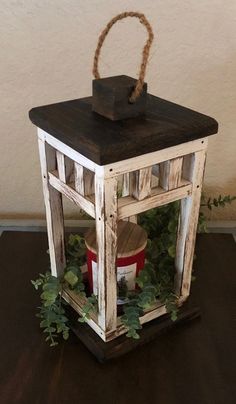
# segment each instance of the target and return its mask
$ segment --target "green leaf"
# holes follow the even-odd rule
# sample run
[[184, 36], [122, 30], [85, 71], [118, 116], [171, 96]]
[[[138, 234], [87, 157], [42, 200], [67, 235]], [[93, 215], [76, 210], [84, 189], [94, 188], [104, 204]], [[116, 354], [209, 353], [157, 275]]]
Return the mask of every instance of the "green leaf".
[[50, 343], [50, 347], [53, 347], [58, 345], [58, 342], [54, 341]]
[[78, 281], [78, 276], [74, 274], [74, 272], [70, 270], [69, 271], [65, 273], [64, 278], [72, 287], [75, 286]]
[[174, 309], [171, 313], [171, 319], [173, 322], [177, 320], [177, 311], [175, 310]]
[[171, 245], [168, 249], [168, 253], [170, 257], [174, 258], [176, 253], [176, 246], [175, 245]]
[[45, 291], [40, 295], [41, 299], [47, 302], [50, 302], [50, 304], [54, 303], [58, 295], [58, 293], [53, 290], [47, 290]]
[[87, 322], [86, 321], [86, 317], [84, 315], [83, 317], [79, 317], [78, 320], [78, 322], [83, 323]]

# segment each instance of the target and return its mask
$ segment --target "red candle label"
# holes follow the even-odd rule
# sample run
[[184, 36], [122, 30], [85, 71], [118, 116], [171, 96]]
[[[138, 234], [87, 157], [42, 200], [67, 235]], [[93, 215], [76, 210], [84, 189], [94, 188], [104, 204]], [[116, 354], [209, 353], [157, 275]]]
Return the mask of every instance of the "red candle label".
[[[137, 263], [133, 263], [125, 266], [117, 267], [117, 282], [119, 282], [123, 277], [125, 281], [128, 289], [129, 290], [134, 290], [135, 288], [135, 283], [137, 267]], [[92, 271], [93, 289], [93, 293], [98, 296], [98, 279], [97, 264], [96, 262], [92, 260]]]

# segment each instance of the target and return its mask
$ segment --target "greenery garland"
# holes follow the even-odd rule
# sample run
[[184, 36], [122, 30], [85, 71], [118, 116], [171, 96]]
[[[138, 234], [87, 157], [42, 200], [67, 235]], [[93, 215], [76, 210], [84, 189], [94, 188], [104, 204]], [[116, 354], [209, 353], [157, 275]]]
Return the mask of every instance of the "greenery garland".
[[[176, 234], [177, 230], [179, 211], [179, 202], [174, 202], [164, 206], [149, 210], [139, 216], [139, 224], [147, 231], [148, 239], [146, 254], [147, 261], [143, 269], [139, 273], [136, 281], [140, 289], [138, 292], [128, 292], [125, 280], [120, 280], [118, 287], [118, 296], [127, 302], [123, 305], [123, 314], [120, 319], [127, 329], [127, 337], [138, 339], [139, 335], [137, 331], [141, 329], [140, 316], [155, 303], [157, 299], [166, 306], [167, 312], [169, 312], [173, 321], [177, 319], [178, 308], [176, 304], [177, 298], [174, 292]], [[62, 335], [63, 339], [68, 339], [69, 334], [68, 319], [65, 314], [64, 306], [67, 304], [61, 296], [63, 287], [68, 287], [80, 296], [86, 296], [81, 267], [86, 261], [84, 238], [78, 235], [70, 235], [66, 250], [66, 267], [63, 275], [57, 279], [48, 272], [39, 275], [38, 279], [31, 281], [36, 290], [40, 289], [41, 306], [37, 315], [41, 320], [40, 326], [47, 335], [46, 340], [53, 346], [57, 345], [58, 336]], [[206, 200], [203, 195], [201, 206], [212, 210], [213, 207], [222, 207], [236, 199], [228, 195], [223, 198], [220, 194], [219, 198], [210, 198]], [[97, 309], [97, 297], [93, 295], [88, 297], [79, 321], [83, 322], [90, 317], [90, 313]], [[202, 232], [206, 231], [206, 218], [203, 212], [199, 213], [198, 231]]]
[[[36, 290], [41, 289], [42, 293], [40, 294], [41, 302], [37, 316], [41, 319], [40, 326], [47, 335], [45, 340], [50, 342], [50, 346], [58, 345], [57, 338], [61, 334], [64, 340], [68, 339], [69, 334], [68, 319], [66, 316], [64, 307], [66, 303], [62, 297], [61, 293], [64, 287], [68, 287], [79, 295], [84, 297], [86, 296], [81, 267], [86, 262], [85, 249], [85, 245], [83, 237], [76, 235], [70, 235], [67, 245], [66, 252], [66, 267], [64, 273], [61, 277], [56, 277], [51, 275], [49, 271], [44, 274], [39, 274], [39, 278], [34, 281], [31, 281]], [[81, 323], [89, 317], [89, 313], [96, 308], [97, 298], [93, 295], [87, 298], [87, 303], [84, 305], [82, 317], [78, 319]]]

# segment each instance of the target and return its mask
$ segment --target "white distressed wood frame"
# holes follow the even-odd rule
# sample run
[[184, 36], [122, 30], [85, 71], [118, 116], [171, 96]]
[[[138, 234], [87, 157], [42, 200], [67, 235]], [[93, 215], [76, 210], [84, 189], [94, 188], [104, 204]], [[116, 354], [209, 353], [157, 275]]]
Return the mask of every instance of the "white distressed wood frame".
[[[91, 313], [90, 318], [86, 320], [86, 321], [93, 330], [106, 342], [110, 341], [123, 334], [127, 332], [126, 328], [121, 322], [120, 316], [118, 317], [115, 329], [105, 332], [98, 324], [98, 313]], [[87, 299], [78, 295], [69, 289], [63, 289], [63, 296], [66, 301], [81, 315], [83, 314], [83, 306], [87, 303]], [[143, 324], [163, 315], [167, 313], [166, 307], [161, 303], [157, 301], [150, 309], [146, 310], [140, 318], [140, 323]]]
[[[122, 193], [122, 197], [126, 197], [127, 196], [132, 195], [134, 189], [133, 188], [133, 176], [132, 178], [133, 173], [127, 173], [123, 174]], [[133, 216], [126, 217], [123, 219], [135, 223], [137, 223], [137, 215], [131, 215]]]
[[65, 265], [64, 229], [64, 225], [62, 201], [62, 196], [60, 192], [50, 185], [49, 180], [49, 171], [56, 169], [56, 157], [55, 150], [50, 147], [44, 140], [39, 139], [38, 141], [42, 178], [44, 199], [46, 211], [47, 227], [49, 247], [51, 267], [51, 273], [55, 276], [59, 276], [63, 273]]
[[91, 171], [87, 169], [78, 163], [74, 161], [74, 175], [75, 189], [77, 192], [83, 196], [89, 196], [94, 194], [94, 172]]
[[96, 174], [95, 177], [95, 200], [96, 222], [97, 253], [98, 271], [98, 325], [106, 332], [116, 329], [117, 317], [117, 286], [116, 263], [117, 241], [117, 178], [112, 178], [105, 181], [104, 177]]
[[83, 172], [84, 180], [84, 195], [87, 196], [93, 195], [95, 193], [94, 186], [94, 182], [95, 177], [93, 172], [85, 168], [84, 169], [84, 174]]
[[207, 142], [207, 138], [200, 139], [184, 143], [151, 153], [144, 154], [136, 157], [110, 164], [104, 166], [104, 177], [108, 178], [130, 172], [138, 170], [152, 166], [163, 162], [169, 160], [189, 154], [204, 149]]
[[66, 183], [66, 171], [65, 162], [65, 158], [64, 154], [57, 150], [56, 150], [57, 168], [59, 178], [62, 182]]
[[39, 128], [38, 129], [38, 136], [40, 139], [45, 141], [50, 145], [56, 150], [57, 150], [74, 161], [94, 172], [96, 168], [101, 167], [81, 154], [65, 144], [46, 132]]
[[84, 196], [85, 195], [84, 178], [83, 172], [84, 174], [84, 169], [82, 165], [78, 163], [74, 162], [74, 170], [75, 184], [75, 188], [76, 192], [77, 192], [82, 196]]
[[135, 181], [133, 195], [139, 201], [144, 199], [151, 195], [151, 185], [152, 171], [152, 167], [146, 167], [148, 168], [140, 169], [135, 172], [134, 183]]
[[129, 173], [125, 173], [124, 175], [123, 173], [122, 191], [122, 197], [129, 196], [130, 194], [130, 175]]
[[49, 181], [50, 185], [58, 191], [64, 195], [70, 200], [76, 204], [93, 218], [95, 218], [95, 210], [94, 203], [81, 195], [73, 189], [73, 185], [68, 185], [63, 182], [56, 176], [56, 173], [57, 172], [53, 171], [48, 173]]
[[125, 160], [120, 161], [115, 163], [102, 166], [98, 165], [81, 154], [41, 129], [38, 127], [38, 137], [44, 140], [53, 147], [76, 162], [94, 172], [96, 171], [103, 172], [104, 178], [116, 177], [116, 176], [152, 166], [168, 160], [183, 156], [194, 152], [205, 149], [205, 145], [207, 142], [207, 138], [203, 138], [185, 143], [170, 147], [169, 148], [146, 154]]
[[206, 149], [189, 155], [184, 158], [183, 176], [192, 182], [192, 192], [191, 196], [182, 199], [180, 205], [179, 223], [177, 236], [175, 264], [176, 270], [175, 290], [177, 295], [179, 295], [181, 302], [185, 301], [189, 295], [190, 291], [192, 270], [193, 259], [196, 236], [200, 204], [203, 178], [206, 158]]
[[183, 157], [180, 157], [160, 163], [159, 168], [159, 185], [164, 189], [168, 191], [176, 188], [180, 185], [181, 181], [182, 173], [182, 169]]
[[[38, 129], [39, 145], [44, 194], [46, 209], [50, 256], [53, 275], [58, 276], [62, 273], [65, 265], [62, 194], [75, 203], [96, 220], [97, 243], [98, 249], [98, 313], [93, 314], [87, 322], [104, 341], [109, 341], [126, 332], [125, 328], [117, 317], [116, 253], [117, 245], [117, 221], [121, 219], [137, 220], [137, 215], [149, 209], [175, 201], [180, 200], [180, 215], [177, 238], [176, 253], [176, 292], [179, 296], [179, 305], [189, 296], [194, 247], [197, 227], [202, 183], [207, 144], [207, 138], [200, 139], [112, 164], [100, 166], [93, 162], [40, 129]], [[146, 312], [139, 320], [142, 324], [166, 313], [166, 307], [157, 303], [154, 307]], [[64, 290], [63, 297], [81, 314], [84, 301], [70, 290]], [[119, 175], [124, 175], [123, 190], [123, 197], [117, 200], [117, 180]], [[74, 173], [74, 183], [69, 183], [66, 161], [67, 157]], [[159, 177], [159, 183], [162, 187], [151, 188], [151, 178], [152, 172]], [[89, 181], [85, 180], [88, 175]]]
[[192, 183], [185, 181], [183, 181], [180, 187], [176, 189], [170, 191], [166, 191], [159, 187], [157, 187], [152, 189], [150, 197], [140, 201], [138, 201], [131, 197], [126, 197], [119, 199], [118, 204], [118, 219], [120, 220], [130, 216], [139, 214], [153, 208], [164, 205], [169, 203], [183, 198], [190, 195], [192, 191]]

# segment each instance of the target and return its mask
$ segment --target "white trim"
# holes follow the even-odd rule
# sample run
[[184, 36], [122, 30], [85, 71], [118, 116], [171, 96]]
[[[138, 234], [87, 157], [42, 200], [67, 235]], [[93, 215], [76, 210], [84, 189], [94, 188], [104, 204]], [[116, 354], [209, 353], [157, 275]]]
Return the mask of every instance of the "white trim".
[[84, 197], [77, 192], [71, 187], [69, 185], [65, 184], [51, 172], [48, 172], [49, 182], [51, 186], [77, 205], [92, 217], [95, 218], [95, 208], [93, 203], [89, 200]]
[[70, 147], [65, 144], [57, 139], [46, 132], [39, 128], [37, 128], [38, 132], [38, 136], [41, 140], [45, 141], [58, 151], [70, 158], [74, 161], [94, 172], [98, 165]]
[[142, 169], [161, 163], [165, 161], [184, 156], [198, 151], [207, 149], [208, 139], [206, 138], [202, 138], [197, 140], [191, 141], [167, 148], [153, 152], [144, 154], [139, 156], [109, 164], [103, 166], [104, 170], [104, 177], [108, 178], [116, 176], [130, 172]]

